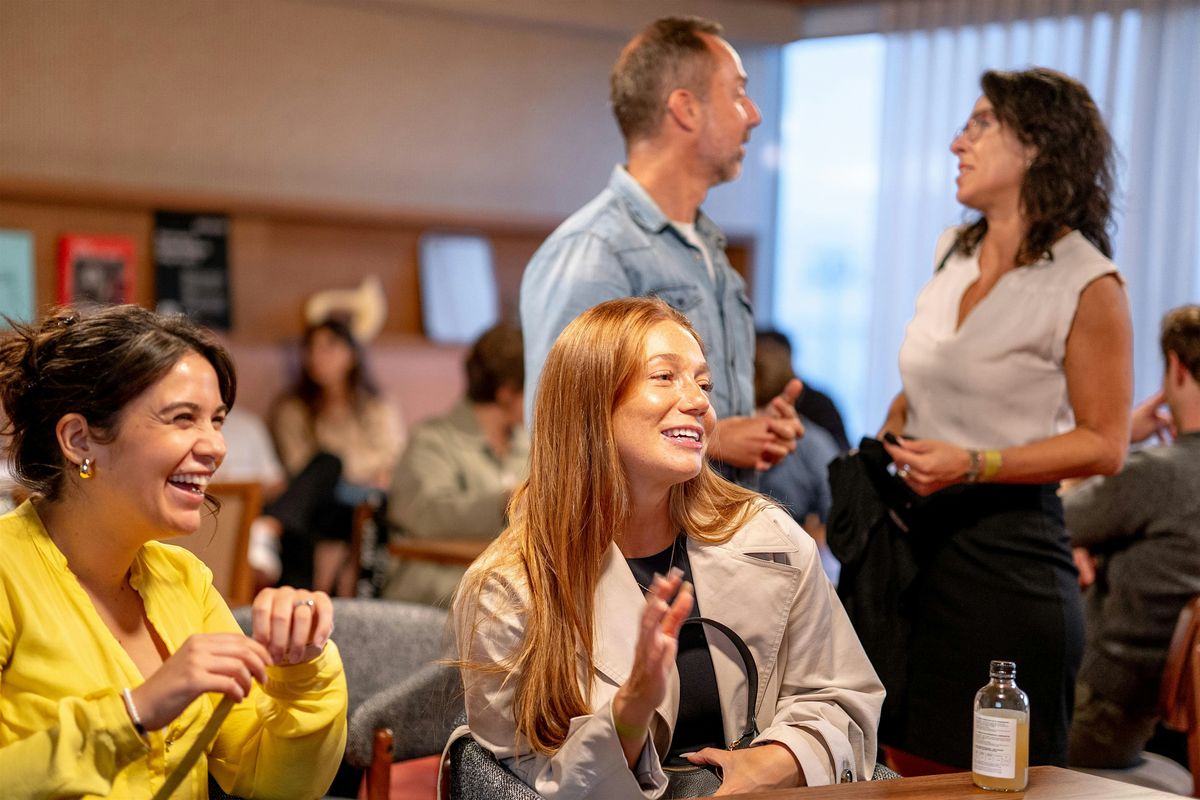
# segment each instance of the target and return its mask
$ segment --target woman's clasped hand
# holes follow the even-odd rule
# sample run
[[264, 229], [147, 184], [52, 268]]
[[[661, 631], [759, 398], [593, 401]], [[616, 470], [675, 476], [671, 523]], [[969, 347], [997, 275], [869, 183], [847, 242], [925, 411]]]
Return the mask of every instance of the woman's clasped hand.
[[147, 730], [159, 730], [176, 718], [202, 693], [220, 693], [238, 703], [250, 694], [252, 681], [267, 684], [267, 666], [291, 665], [310, 661], [321, 653], [333, 629], [333, 606], [325, 592], [310, 592], [283, 587], [261, 591], [253, 603], [253, 629], [251, 637], [236, 633], [196, 633], [188, 637], [180, 648], [163, 662], [162, 666], [142, 684], [130, 691], [142, 723]]

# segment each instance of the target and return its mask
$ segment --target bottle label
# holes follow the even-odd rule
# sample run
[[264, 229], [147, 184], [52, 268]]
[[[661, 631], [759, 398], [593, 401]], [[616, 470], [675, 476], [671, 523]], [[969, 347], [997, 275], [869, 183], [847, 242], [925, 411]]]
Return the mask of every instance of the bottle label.
[[973, 771], [984, 776], [1006, 779], [1014, 779], [1016, 770], [1017, 730], [1018, 720], [1012, 717], [996, 716], [978, 709], [975, 714], [973, 752]]

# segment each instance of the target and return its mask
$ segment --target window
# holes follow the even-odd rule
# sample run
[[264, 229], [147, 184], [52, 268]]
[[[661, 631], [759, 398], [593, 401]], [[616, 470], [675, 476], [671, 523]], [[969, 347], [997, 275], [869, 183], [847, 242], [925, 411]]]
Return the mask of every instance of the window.
[[1200, 297], [1200, 51], [1200, 2], [1094, 12], [1095, 5], [1064, 3], [1062, 15], [999, 23], [982, 19], [990, 8], [997, 19], [1009, 4], [972, 3], [973, 22], [937, 16], [966, 13], [962, 4], [894, 3], [881, 34], [805, 40], [783, 48], [781, 152], [772, 321], [793, 339], [798, 374], [837, 399], [851, 440], [876, 430], [900, 384], [896, 357], [918, 293], [933, 271], [933, 248], [938, 232], [968, 216], [954, 200], [954, 161], [949, 141], [980, 93], [978, 79], [983, 70], [1048, 66], [1071, 74], [1086, 84], [1104, 116], [1118, 149], [1114, 260], [1126, 277], [1135, 333], [1135, 400], [1151, 394], [1160, 382], [1162, 365], [1157, 342], [1159, 318], [1170, 308]]

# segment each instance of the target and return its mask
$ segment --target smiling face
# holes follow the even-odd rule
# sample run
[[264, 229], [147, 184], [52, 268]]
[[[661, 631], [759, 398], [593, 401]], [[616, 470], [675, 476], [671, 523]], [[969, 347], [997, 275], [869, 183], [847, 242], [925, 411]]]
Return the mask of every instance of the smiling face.
[[1015, 133], [998, 119], [989, 98], [985, 96], [978, 98], [964, 131], [953, 140], [950, 150], [958, 158], [957, 201], [979, 211], [985, 216], [1017, 212], [1020, 208], [1021, 188], [1030, 162], [1036, 153], [1036, 149], [1020, 142]]
[[96, 479], [81, 483], [90, 494], [93, 505], [140, 539], [147, 540], [194, 533], [200, 526], [205, 486], [226, 455], [221, 428], [227, 410], [220, 393], [216, 372], [206, 359], [192, 351], [175, 364], [165, 375], [124, 407], [111, 441], [94, 446]]
[[660, 322], [650, 329], [645, 342], [644, 357], [613, 413], [613, 432], [622, 465], [635, 494], [666, 492], [671, 486], [694, 478], [703, 467], [705, 453], [717, 419], [707, 396], [711, 388], [710, 373], [698, 340], [675, 322]]
[[710, 183], [714, 185], [735, 179], [740, 173], [751, 130], [762, 122], [762, 117], [757, 107], [746, 92], [747, 77], [737, 52], [720, 37], [704, 34], [713, 62], [707, 96], [702, 102], [703, 113], [699, 149], [702, 160], [711, 172]]

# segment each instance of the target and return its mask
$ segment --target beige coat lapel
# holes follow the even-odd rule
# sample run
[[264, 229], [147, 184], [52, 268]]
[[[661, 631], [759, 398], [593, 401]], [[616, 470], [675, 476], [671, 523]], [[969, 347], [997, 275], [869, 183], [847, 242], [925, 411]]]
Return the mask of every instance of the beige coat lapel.
[[[795, 554], [797, 547], [766, 514], [759, 513], [736, 537], [736, 543], [707, 545], [688, 539], [688, 553], [701, 613], [730, 627], [740, 635], [753, 654], [759, 673], [759, 690], [756, 704], [760, 728], [770, 723], [774, 716], [780, 681], [776, 666], [782, 646], [792, 600], [801, 580], [800, 569], [770, 559], [774, 554]], [[644, 597], [616, 544], [610, 546], [597, 586], [594, 615], [595, 649], [592, 705], [596, 707], [611, 700], [617, 688], [630, 676]], [[724, 716], [723, 723], [728, 744], [740, 735], [745, 722], [747, 680], [740, 655], [719, 631], [706, 630]], [[665, 753], [678, 712], [679, 697], [678, 674], [673, 667], [665, 698], [657, 708], [659, 718], [654, 726], [655, 745]]]
[[[794, 554], [798, 548], [765, 513], [759, 513], [732, 542], [721, 545], [705, 545], [689, 539], [688, 550], [701, 615], [723, 623], [739, 634], [753, 654], [759, 674], [759, 690], [755, 705], [760, 728], [765, 727], [774, 717], [780, 682], [777, 665], [792, 603], [802, 576], [798, 568], [771, 559], [774, 554]], [[705, 629], [720, 695], [727, 744], [739, 737], [745, 722], [747, 682], [741, 657], [721, 632]]]

